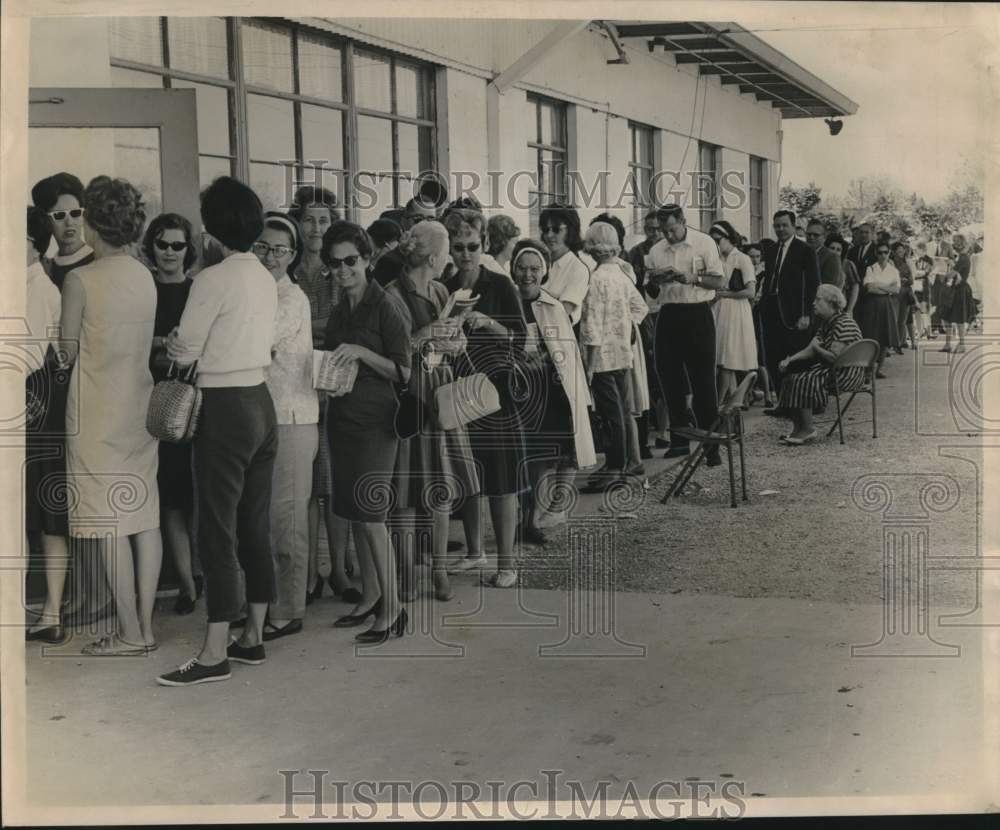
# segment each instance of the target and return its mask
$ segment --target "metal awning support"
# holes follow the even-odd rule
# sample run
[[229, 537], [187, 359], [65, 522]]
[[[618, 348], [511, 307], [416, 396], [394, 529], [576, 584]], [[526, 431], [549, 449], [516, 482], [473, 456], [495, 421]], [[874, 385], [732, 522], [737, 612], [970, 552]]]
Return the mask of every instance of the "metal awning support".
[[506, 69], [494, 78], [490, 83], [489, 87], [499, 93], [503, 93], [520, 80], [554, 48], [563, 41], [586, 28], [591, 23], [590, 19], [589, 20], [563, 21], [555, 25], [551, 31]]

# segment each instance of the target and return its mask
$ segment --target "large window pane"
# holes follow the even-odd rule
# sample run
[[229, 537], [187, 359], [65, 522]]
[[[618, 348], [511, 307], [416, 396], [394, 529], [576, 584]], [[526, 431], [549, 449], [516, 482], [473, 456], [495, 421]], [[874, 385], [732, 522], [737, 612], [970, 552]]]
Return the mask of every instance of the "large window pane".
[[369, 175], [363, 175], [360, 183], [368, 192], [358, 192], [358, 206], [366, 216], [376, 217], [380, 212], [394, 206], [392, 177], [393, 171], [391, 128], [391, 121], [361, 115], [358, 120], [359, 124], [359, 171]]
[[298, 38], [299, 82], [301, 94], [335, 101], [343, 101], [343, 59], [342, 50], [317, 37], [301, 32]]
[[265, 210], [276, 209], [287, 209], [291, 202], [291, 185], [294, 169], [283, 165], [261, 164], [250, 164], [250, 184], [260, 198]]
[[126, 179], [142, 193], [147, 220], [150, 220], [162, 212], [162, 193], [159, 136], [159, 130], [154, 128], [115, 128], [113, 132], [114, 138], [114, 175]]
[[227, 159], [221, 159], [202, 155], [199, 159], [199, 183], [201, 188], [205, 188], [217, 177], [231, 175], [232, 171], [231, 161]]
[[154, 88], [163, 89], [163, 76], [144, 72], [139, 72], [112, 66], [111, 69], [111, 82], [113, 87]]
[[196, 90], [196, 99], [198, 126], [198, 147], [201, 152], [222, 155], [231, 155], [229, 107], [229, 94], [226, 88], [200, 84], [172, 79], [171, 88], [188, 88]]
[[247, 83], [286, 92], [293, 92], [293, 82], [291, 37], [288, 29], [259, 23], [246, 22], [241, 27], [244, 74]]
[[415, 176], [422, 172], [432, 169], [431, 146], [431, 129], [403, 123], [397, 124], [398, 138], [399, 172]]
[[565, 111], [563, 107], [545, 103], [540, 103], [541, 115], [541, 143], [562, 147], [566, 146], [564, 120]]
[[542, 151], [541, 156], [542, 175], [540, 191], [550, 194], [561, 201], [565, 193], [565, 157], [561, 154], [554, 153], [550, 151]]
[[386, 112], [390, 112], [391, 101], [390, 92], [390, 65], [389, 58], [359, 50], [355, 52], [354, 68], [357, 104], [363, 108]]
[[247, 96], [248, 102], [248, 122], [249, 148], [251, 160], [258, 161], [294, 161], [295, 156], [293, 105], [291, 101], [251, 94]]
[[338, 110], [303, 104], [301, 108], [302, 139], [303, 161], [320, 161], [322, 167], [342, 168], [344, 164], [343, 143], [343, 113]]
[[425, 81], [424, 73], [417, 67], [401, 63], [396, 63], [396, 97], [397, 107], [396, 112], [401, 115], [420, 118], [431, 118], [428, 90], [428, 85]]
[[111, 57], [160, 66], [164, 65], [160, 21], [159, 17], [115, 17], [109, 19], [109, 36]]
[[226, 24], [225, 18], [211, 17], [168, 17], [167, 22], [170, 67], [220, 78], [230, 78]]

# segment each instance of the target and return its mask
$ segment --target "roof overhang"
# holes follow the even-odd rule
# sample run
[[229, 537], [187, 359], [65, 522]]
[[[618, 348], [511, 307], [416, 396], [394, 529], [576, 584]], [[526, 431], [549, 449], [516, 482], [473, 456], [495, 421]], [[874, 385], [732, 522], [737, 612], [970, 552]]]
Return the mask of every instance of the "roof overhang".
[[619, 21], [604, 21], [612, 26], [621, 40], [640, 38], [646, 40], [651, 52], [660, 46], [672, 54], [677, 64], [695, 66], [701, 75], [717, 75], [723, 85], [733, 85], [780, 110], [783, 118], [839, 117], [857, 113], [858, 105], [773, 47], [735, 23]]

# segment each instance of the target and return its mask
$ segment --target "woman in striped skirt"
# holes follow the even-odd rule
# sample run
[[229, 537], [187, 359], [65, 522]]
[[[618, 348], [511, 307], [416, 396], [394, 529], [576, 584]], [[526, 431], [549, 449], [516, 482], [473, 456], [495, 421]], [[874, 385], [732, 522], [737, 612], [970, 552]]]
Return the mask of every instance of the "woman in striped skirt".
[[[816, 335], [807, 347], [781, 361], [778, 368], [786, 376], [780, 388], [779, 407], [792, 413], [793, 431], [779, 440], [788, 445], [801, 445], [815, 438], [816, 434], [812, 421], [813, 411], [823, 411], [827, 403], [830, 384], [830, 366], [846, 347], [862, 339], [861, 331], [854, 319], [845, 312], [846, 300], [840, 289], [830, 284], [823, 284], [818, 289], [813, 308], [820, 321]], [[863, 366], [838, 370], [837, 382], [841, 391], [854, 391], [860, 389], [866, 381]], [[789, 369], [793, 363], [801, 363], [803, 368]]]

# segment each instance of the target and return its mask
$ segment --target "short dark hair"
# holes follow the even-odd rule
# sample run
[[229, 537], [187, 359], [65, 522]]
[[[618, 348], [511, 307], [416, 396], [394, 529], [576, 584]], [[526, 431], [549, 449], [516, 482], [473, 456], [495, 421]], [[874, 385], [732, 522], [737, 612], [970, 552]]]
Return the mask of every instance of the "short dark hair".
[[342, 243], [352, 243], [362, 258], [369, 261], [374, 251], [374, 246], [371, 239], [365, 230], [359, 225], [343, 220], [332, 223], [323, 235], [321, 253], [321, 259], [325, 265], [329, 266], [330, 251], [334, 245]]
[[401, 238], [402, 234], [402, 230], [398, 223], [390, 219], [381, 218], [374, 221], [367, 229], [367, 233], [376, 245], [382, 247], [392, 242], [398, 242]]
[[449, 208], [441, 220], [451, 238], [461, 231], [463, 225], [479, 231], [481, 239], [485, 240], [487, 232], [487, 221], [481, 212], [469, 209]]
[[101, 175], [92, 179], [84, 192], [85, 215], [87, 225], [94, 230], [103, 241], [114, 247], [120, 248], [138, 241], [142, 234], [146, 218], [141, 194], [131, 183], [124, 179]]
[[795, 226], [796, 222], [796, 215], [792, 210], [782, 209], [775, 212], [772, 218], [772, 222], [777, 220], [782, 217], [785, 216], [789, 217], [792, 225]]
[[816, 217], [808, 219], [806, 224], [806, 228], [817, 225], [825, 229], [826, 229], [825, 223], [820, 219]]
[[917, 265], [925, 264], [933, 267], [934, 263], [934, 259], [928, 255], [923, 255], [917, 259]]
[[617, 217], [606, 212], [599, 214], [588, 224], [592, 225], [597, 222], [603, 222], [610, 225], [615, 228], [618, 238], [620, 248], [624, 248], [624, 243], [626, 231], [622, 221]]
[[656, 209], [648, 211], [643, 218], [643, 224], [651, 219], [657, 221], [659, 221], [658, 213]]
[[[449, 203], [444, 210], [443, 217], [454, 211], [473, 211], [482, 213], [483, 209], [481, 202], [475, 196], [470, 194], [459, 198]], [[418, 202], [425, 207], [432, 207], [433, 205], [426, 202]]]
[[500, 213], [490, 218], [487, 224], [487, 234], [489, 239], [488, 254], [495, 256], [504, 249], [510, 240], [518, 238], [522, 232], [511, 217]]
[[683, 207], [675, 203], [667, 203], [659, 207], [656, 211], [657, 220], [663, 222], [672, 217], [683, 223], [685, 219]]
[[892, 251], [894, 252], [897, 248], [901, 247], [905, 249], [908, 248], [908, 243], [901, 239], [894, 241], [890, 245]]
[[201, 194], [201, 218], [206, 231], [228, 248], [242, 252], [248, 252], [263, 230], [263, 206], [257, 194], [247, 185], [231, 176], [219, 176]]
[[36, 206], [27, 206], [27, 235], [31, 240], [34, 248], [40, 256], [44, 256], [50, 244], [52, 235], [52, 227], [49, 218], [44, 210]]
[[841, 259], [845, 260], [848, 252], [848, 245], [843, 236], [838, 233], [833, 233], [828, 235], [827, 235], [824, 241], [824, 246], [828, 248], [832, 244], [836, 243], [841, 245]]
[[566, 237], [566, 244], [570, 251], [577, 252], [581, 251], [584, 245], [581, 235], [581, 222], [578, 212], [572, 206], [556, 203], [545, 208], [540, 212], [539, 227], [551, 223], [565, 224], [567, 228]]
[[286, 273], [296, 282], [294, 274], [303, 256], [302, 234], [298, 223], [294, 217], [280, 211], [271, 210], [264, 213], [264, 228], [284, 231], [289, 236], [294, 254], [286, 269]]
[[49, 211], [53, 209], [59, 197], [63, 195], [73, 195], [82, 206], [84, 201], [84, 187], [80, 179], [68, 172], [60, 172], [41, 180], [34, 185], [31, 192], [33, 204], [44, 211]]
[[333, 223], [342, 219], [339, 209], [339, 204], [336, 194], [326, 188], [312, 185], [306, 185], [297, 189], [293, 197], [293, 203], [288, 212], [292, 218], [301, 223], [305, 211], [308, 207], [317, 206], [324, 206], [328, 208]]
[[176, 213], [163, 213], [153, 219], [146, 230], [142, 243], [142, 250], [150, 267], [155, 267], [154, 243], [165, 230], [179, 230], [183, 232], [187, 246], [183, 262], [183, 270], [186, 272], [191, 269], [197, 259], [198, 251], [194, 241], [193, 227], [186, 217]]
[[740, 245], [741, 237], [732, 224], [726, 220], [720, 220], [713, 223], [709, 231], [710, 236], [713, 231], [720, 232], [732, 245], [736, 246]]

